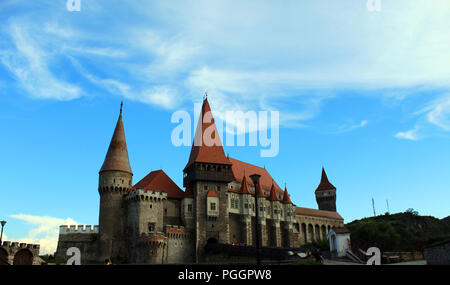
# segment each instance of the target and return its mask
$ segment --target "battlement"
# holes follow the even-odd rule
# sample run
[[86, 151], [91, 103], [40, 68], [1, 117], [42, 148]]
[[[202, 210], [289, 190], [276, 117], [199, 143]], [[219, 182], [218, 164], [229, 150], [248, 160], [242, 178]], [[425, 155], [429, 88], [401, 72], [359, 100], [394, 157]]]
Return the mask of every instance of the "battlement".
[[192, 232], [188, 230], [185, 229], [184, 226], [168, 225], [164, 228], [167, 238], [172, 239], [182, 239], [191, 238], [192, 236]]
[[150, 233], [141, 233], [141, 234], [138, 240], [139, 243], [143, 243], [151, 246], [155, 246], [160, 247], [166, 244], [168, 239], [167, 238], [162, 232], [152, 232]]
[[32, 244], [22, 243], [16, 242], [4, 241], [2, 245], [2, 247], [7, 248], [23, 248], [34, 249], [39, 250], [40, 249], [40, 245], [38, 244]]
[[159, 202], [163, 200], [167, 199], [167, 193], [162, 191], [154, 190], [137, 189], [132, 191], [124, 198], [128, 201], [142, 201]]
[[92, 226], [90, 225], [69, 225], [71, 226], [65, 225], [61, 225], [60, 227], [59, 234], [75, 234], [73, 233], [82, 234], [88, 234], [99, 233], [99, 226], [97, 225]]

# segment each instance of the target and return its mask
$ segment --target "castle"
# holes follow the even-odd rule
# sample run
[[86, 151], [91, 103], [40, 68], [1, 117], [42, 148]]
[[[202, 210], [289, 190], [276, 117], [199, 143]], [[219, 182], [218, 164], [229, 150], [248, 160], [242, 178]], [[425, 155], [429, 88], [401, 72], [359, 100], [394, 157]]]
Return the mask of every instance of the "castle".
[[[294, 248], [315, 240], [326, 239], [330, 228], [343, 226], [343, 219], [336, 211], [336, 189], [329, 181], [323, 168], [320, 183], [315, 192], [318, 209], [298, 207], [292, 203], [287, 189], [281, 189], [266, 169], [226, 156], [220, 140], [207, 98], [205, 97], [189, 159], [183, 171], [183, 186], [186, 191], [181, 190], [163, 170], [153, 171], [133, 186], [133, 174], [130, 166], [123, 122], [121, 105], [119, 117], [103, 164], [99, 172], [99, 181], [100, 209], [98, 226], [60, 226], [59, 240], [56, 256], [66, 258], [66, 252], [69, 247], [78, 247], [81, 252], [82, 264], [93, 262], [102, 262], [110, 257], [116, 262], [139, 264], [185, 263], [199, 263], [208, 262], [205, 246], [209, 243], [255, 245], [256, 236], [254, 224], [258, 222], [262, 247], [279, 247]], [[215, 144], [209, 147], [204, 143], [202, 135], [207, 130], [214, 134]], [[256, 188], [249, 176], [253, 174], [260, 174], [260, 180]], [[255, 220], [255, 199], [258, 199], [259, 211], [259, 220]], [[202, 120], [208, 115], [212, 120]]]

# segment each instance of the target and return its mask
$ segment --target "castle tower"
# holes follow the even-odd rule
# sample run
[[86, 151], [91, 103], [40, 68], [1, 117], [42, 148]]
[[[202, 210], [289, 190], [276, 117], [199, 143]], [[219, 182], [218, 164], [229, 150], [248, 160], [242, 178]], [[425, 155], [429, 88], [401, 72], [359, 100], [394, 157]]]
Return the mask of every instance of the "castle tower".
[[258, 183], [255, 190], [256, 194], [256, 199], [258, 199], [259, 215], [258, 219], [259, 218], [256, 222], [260, 224], [259, 229], [259, 235], [261, 239], [261, 246], [267, 246], [268, 244], [268, 233], [267, 228], [266, 217], [270, 215], [267, 211], [269, 205], [264, 193], [261, 183]]
[[126, 255], [125, 229], [126, 219], [126, 209], [123, 204], [123, 196], [128, 193], [132, 185], [132, 178], [133, 174], [130, 166], [124, 129], [122, 118], [122, 109], [123, 103], [121, 103], [120, 113], [110, 144], [103, 164], [99, 172], [99, 185], [100, 203], [99, 226], [99, 260], [103, 262], [106, 258], [122, 256]]
[[249, 189], [247, 180], [244, 171], [244, 173], [239, 192], [240, 196], [240, 200], [242, 203], [241, 207], [242, 211], [241, 219], [241, 223], [243, 242], [248, 245], [253, 244], [253, 240], [252, 215], [254, 215], [253, 207], [254, 205], [254, 200], [252, 194]]
[[328, 179], [325, 171], [322, 167], [322, 172], [321, 181], [319, 185], [315, 191], [316, 199], [319, 209], [320, 210], [332, 211], [336, 212], [336, 188], [330, 183]]
[[194, 230], [196, 262], [200, 262], [205, 260], [204, 249], [207, 242], [216, 242], [228, 244], [230, 240], [229, 233], [228, 194], [228, 183], [233, 180], [230, 161], [225, 155], [209, 104], [205, 97], [202, 107], [195, 136], [188, 163], [183, 171], [184, 175], [183, 183], [184, 187], [189, 187], [193, 194], [194, 200]]
[[282, 223], [282, 246], [285, 247], [293, 247], [294, 245], [293, 230], [293, 224], [296, 219], [295, 218], [295, 207], [291, 201], [290, 196], [287, 190], [287, 188], [285, 185], [285, 189], [283, 194], [283, 198], [281, 202], [283, 205], [282, 204], [283, 212], [282, 219], [284, 220]]
[[281, 232], [280, 227], [281, 215], [283, 208], [280, 200], [276, 192], [275, 187], [273, 181], [269, 196], [266, 199], [270, 201], [272, 213], [271, 214], [272, 220], [271, 218], [270, 224], [266, 225], [269, 227], [267, 229], [269, 237], [269, 245], [279, 247], [281, 246]]

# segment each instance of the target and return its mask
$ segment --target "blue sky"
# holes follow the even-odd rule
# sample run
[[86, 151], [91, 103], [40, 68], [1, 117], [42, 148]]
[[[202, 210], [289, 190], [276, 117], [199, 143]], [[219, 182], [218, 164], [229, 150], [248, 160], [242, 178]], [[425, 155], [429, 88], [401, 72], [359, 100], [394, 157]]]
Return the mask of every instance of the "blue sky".
[[337, 208], [347, 222], [372, 215], [371, 198], [375, 199], [377, 213], [385, 213], [387, 198], [392, 213], [414, 208], [421, 214], [442, 218], [449, 215], [450, 190], [450, 90], [450, 3], [446, 1], [381, 1], [381, 12], [368, 12], [365, 1], [284, 1], [282, 5], [275, 1], [124, 1], [81, 0], [81, 12], [68, 12], [65, 0], [32, 1], [4, 0], [0, 4], [0, 137], [2, 185], [0, 189], [0, 218], [9, 221], [5, 229], [6, 239], [42, 243], [45, 253], [55, 249], [59, 223], [97, 224], [99, 197], [97, 190], [98, 176], [119, 112], [120, 101], [124, 100], [124, 120], [131, 164], [136, 182], [152, 170], [163, 168], [178, 185], [182, 185], [182, 170], [187, 161], [190, 148], [172, 146], [171, 133], [175, 126], [170, 120], [174, 111], [185, 110], [192, 114], [194, 103], [199, 103], [206, 89], [213, 111], [240, 110], [278, 110], [280, 114], [280, 152], [273, 158], [261, 158], [259, 147], [224, 147], [231, 156], [267, 168], [280, 185], [287, 184], [293, 202], [300, 206], [317, 208], [313, 191], [319, 182], [322, 164], [338, 192]]

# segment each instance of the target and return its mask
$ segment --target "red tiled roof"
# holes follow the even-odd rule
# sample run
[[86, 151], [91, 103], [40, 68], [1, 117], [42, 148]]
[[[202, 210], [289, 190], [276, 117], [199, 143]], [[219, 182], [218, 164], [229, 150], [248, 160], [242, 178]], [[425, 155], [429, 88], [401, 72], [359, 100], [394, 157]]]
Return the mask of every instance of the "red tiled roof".
[[316, 189], [315, 191], [320, 191], [336, 189], [335, 186], [330, 183], [328, 179], [325, 171], [323, 167], [322, 169], [321, 181], [320, 183]]
[[198, 123], [189, 159], [185, 169], [195, 162], [199, 162], [223, 164], [231, 164], [225, 155], [221, 142], [208, 101], [205, 99], [203, 102], [202, 109]]
[[330, 218], [333, 219], [343, 220], [343, 219], [339, 214], [339, 213], [333, 211], [329, 211], [313, 209], [310, 208], [296, 207], [296, 214], [299, 215], [313, 216]]
[[280, 200], [277, 194], [276, 193], [275, 187], [273, 183], [272, 185], [269, 196], [267, 198], [268, 200], [273, 201], [280, 201]]
[[286, 186], [285, 189], [283, 196], [282, 202], [285, 204], [293, 204], [290, 199], [290, 196], [288, 192]]
[[163, 170], [157, 170], [151, 172], [131, 188], [133, 189], [156, 190], [162, 191], [167, 193], [167, 197], [175, 199], [181, 199], [186, 195], [175, 183]]
[[207, 194], [207, 197], [219, 197], [219, 194], [214, 190], [209, 190]]
[[260, 183], [262, 186], [262, 188], [267, 190], [271, 189], [272, 183], [273, 181], [276, 192], [281, 194], [283, 191], [273, 179], [266, 169], [235, 159], [229, 157], [229, 161], [232, 163], [232, 170], [233, 176], [235, 181], [241, 182], [244, 175], [247, 179], [249, 185], [253, 186], [253, 183], [249, 176], [255, 173], [261, 175], [260, 179]]
[[105, 159], [103, 164], [99, 172], [108, 171], [110, 170], [115, 171], [123, 171], [132, 174], [132, 171], [130, 166], [128, 154], [124, 128], [122, 118], [122, 108], [121, 106], [120, 114], [112, 137]]
[[248, 186], [247, 180], [245, 176], [245, 174], [242, 180], [240, 189], [239, 194], [251, 194], [251, 193]]

